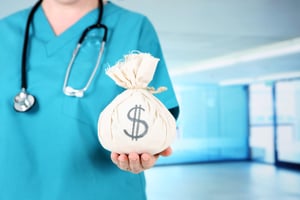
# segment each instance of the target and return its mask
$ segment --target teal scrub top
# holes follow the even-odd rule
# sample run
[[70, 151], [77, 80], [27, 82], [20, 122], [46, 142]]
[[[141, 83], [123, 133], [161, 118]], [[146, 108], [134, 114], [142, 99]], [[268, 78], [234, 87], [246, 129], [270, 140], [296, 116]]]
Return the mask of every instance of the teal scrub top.
[[[103, 149], [98, 140], [97, 133], [97, 122], [100, 113], [123, 89], [116, 85], [105, 73], [106, 68], [113, 65], [127, 54], [135, 50], [151, 53], [155, 57], [161, 58], [150, 86], [156, 87], [165, 86], [169, 89], [161, 94], [156, 95], [169, 109], [178, 105], [156, 33], [150, 21], [143, 15], [127, 10], [110, 2], [104, 6], [103, 22], [108, 28], [108, 38], [101, 65], [94, 80], [83, 98], [70, 97], [65, 95], [62, 90], [65, 73], [73, 51], [84, 29], [95, 22], [98, 16], [98, 9], [93, 10], [59, 36], [55, 35], [41, 7], [36, 11], [30, 30], [30, 38], [28, 48], [27, 64], [28, 92], [36, 96], [37, 104], [29, 112], [23, 113], [16, 112], [13, 107], [13, 100], [15, 95], [20, 92], [21, 82], [21, 60], [25, 26], [30, 9], [23, 10], [5, 18], [0, 21], [0, 125], [0, 200], [18, 200], [22, 199], [35, 200], [117, 200], [121, 199], [140, 200], [146, 199], [144, 173], [134, 174], [120, 170], [112, 163], [109, 152]], [[69, 85], [75, 88], [82, 88], [86, 83], [95, 64], [100, 44], [99, 35], [104, 34], [100, 31], [93, 31], [88, 36], [79, 54], [71, 73]]]

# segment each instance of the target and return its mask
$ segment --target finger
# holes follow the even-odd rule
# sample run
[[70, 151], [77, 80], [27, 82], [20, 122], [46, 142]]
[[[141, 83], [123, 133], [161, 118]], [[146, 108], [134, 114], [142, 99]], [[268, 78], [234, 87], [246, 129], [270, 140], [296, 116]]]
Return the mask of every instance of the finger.
[[111, 155], [111, 159], [114, 164], [118, 166], [119, 164], [118, 158], [120, 154], [112, 152]]
[[129, 159], [129, 165], [131, 166], [129, 166], [131, 170], [132, 173], [139, 173], [144, 170], [142, 167], [140, 159], [140, 156], [136, 153], [130, 153], [128, 157]]
[[144, 154], [141, 155], [141, 160], [142, 168], [144, 169], [148, 169], [154, 166], [155, 163], [158, 157], [159, 156], [153, 156], [149, 154], [144, 153]]
[[127, 155], [123, 154], [120, 154], [119, 158], [118, 156], [118, 164], [119, 168], [123, 170], [128, 171], [130, 170], [129, 161]]

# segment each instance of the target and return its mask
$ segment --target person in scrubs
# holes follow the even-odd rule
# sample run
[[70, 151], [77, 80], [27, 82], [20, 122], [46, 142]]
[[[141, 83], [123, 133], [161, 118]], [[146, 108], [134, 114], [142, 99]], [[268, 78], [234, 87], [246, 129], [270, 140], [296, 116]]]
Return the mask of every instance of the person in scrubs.
[[[32, 8], [25, 9], [17, 12], [0, 20], [0, 124], [0, 200], [18, 200], [22, 199], [35, 200], [117, 200], [121, 199], [140, 200], [146, 199], [146, 186], [144, 171], [154, 166], [159, 156], [170, 156], [172, 151], [170, 147], [157, 155], [131, 153], [127, 155], [107, 151], [100, 144], [97, 137], [97, 122], [99, 114], [114, 98], [124, 90], [115, 84], [104, 72], [107, 67], [114, 64], [125, 55], [133, 51], [147, 52], [160, 59], [153, 79], [150, 85], [156, 88], [166, 86], [168, 90], [155, 96], [167, 107], [176, 119], [179, 111], [177, 100], [166, 66], [156, 32], [148, 18], [143, 15], [120, 7], [114, 3], [107, 1], [103, 1], [103, 17], [101, 23], [108, 27], [107, 39], [100, 66], [90, 86], [82, 98], [73, 97], [65, 95], [62, 89], [67, 68], [73, 52], [82, 33], [87, 27], [95, 23], [100, 12], [98, 8], [99, 0], [43, 0], [34, 13], [30, 23], [27, 48], [26, 63], [27, 90], [35, 96], [36, 101], [34, 106], [27, 112], [19, 112], [14, 109], [14, 97], [20, 92], [22, 81], [21, 58], [24, 51], [23, 46], [27, 19]], [[67, 83], [74, 88], [83, 88], [95, 66], [101, 42], [103, 30], [96, 30], [88, 33], [74, 63]]]

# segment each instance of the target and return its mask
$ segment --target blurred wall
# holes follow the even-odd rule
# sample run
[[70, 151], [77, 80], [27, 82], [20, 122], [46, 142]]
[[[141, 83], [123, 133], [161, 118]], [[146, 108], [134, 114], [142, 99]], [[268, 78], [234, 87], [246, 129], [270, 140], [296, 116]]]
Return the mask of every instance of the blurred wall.
[[0, 5], [1, 3], [0, 10], [0, 18], [2, 18], [17, 11], [21, 9], [23, 9], [32, 5], [37, 1], [35, 0], [22, 0], [14, 1], [0, 0]]

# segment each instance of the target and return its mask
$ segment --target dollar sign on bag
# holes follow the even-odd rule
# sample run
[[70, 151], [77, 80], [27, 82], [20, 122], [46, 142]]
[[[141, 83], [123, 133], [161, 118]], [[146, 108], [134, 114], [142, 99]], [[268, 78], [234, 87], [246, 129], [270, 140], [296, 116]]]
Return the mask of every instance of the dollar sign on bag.
[[[132, 108], [128, 111], [127, 115], [128, 119], [132, 121], [132, 128], [131, 133], [124, 129], [124, 133], [132, 139], [137, 141], [138, 139], [143, 137], [147, 134], [148, 130], [148, 125], [145, 121], [140, 119], [141, 117], [141, 111], [146, 111], [139, 105], [140, 106], [134, 105], [136, 106]], [[143, 125], [144, 127], [144, 128], [143, 132], [140, 132], [140, 125]], [[133, 117], [132, 115], [133, 113]]]

